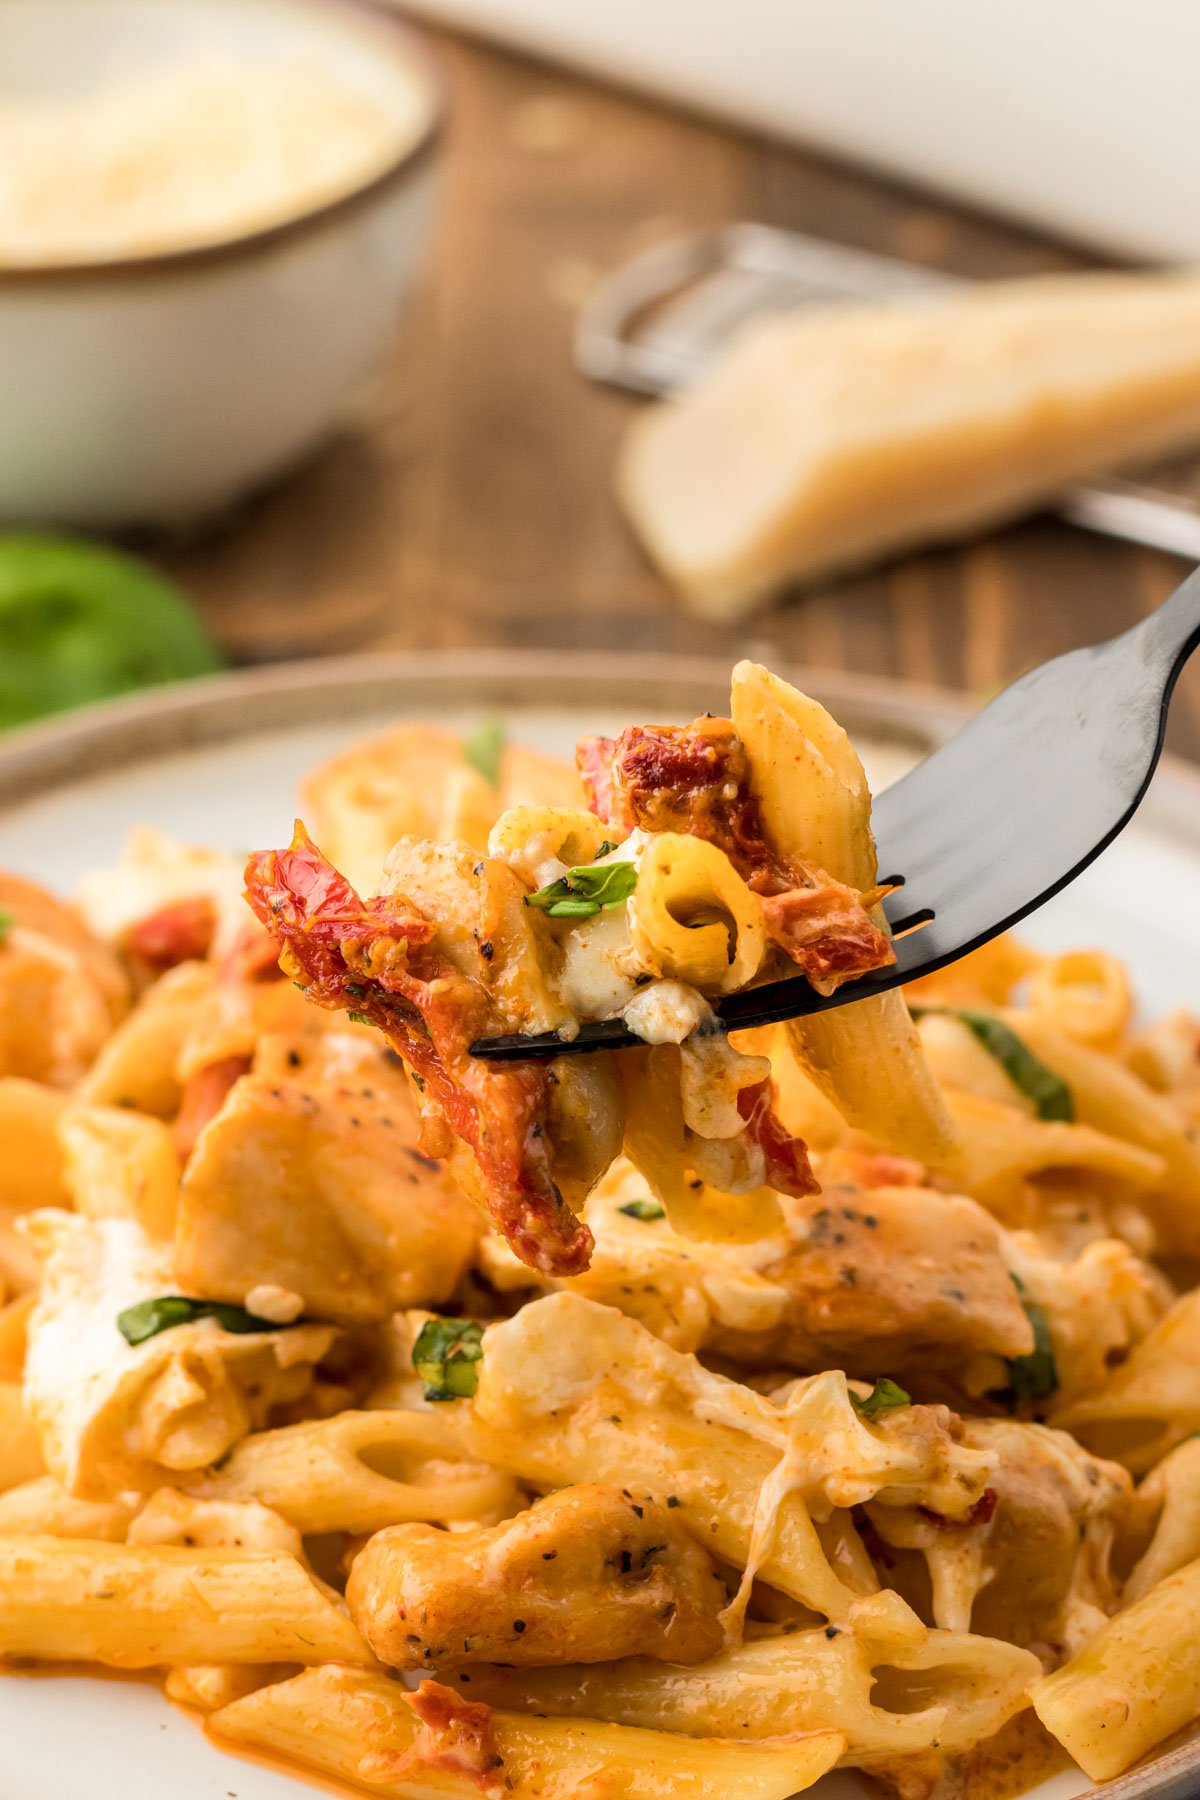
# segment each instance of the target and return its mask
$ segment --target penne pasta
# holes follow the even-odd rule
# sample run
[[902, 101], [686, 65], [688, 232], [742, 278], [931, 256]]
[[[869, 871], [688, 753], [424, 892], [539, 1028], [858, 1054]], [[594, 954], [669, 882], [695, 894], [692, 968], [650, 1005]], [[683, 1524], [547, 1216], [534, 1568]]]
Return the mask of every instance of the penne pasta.
[[1127, 1605], [1143, 1598], [1157, 1583], [1200, 1558], [1200, 1439], [1192, 1434], [1158, 1462], [1136, 1490], [1129, 1531], [1141, 1540], [1142, 1548], [1123, 1587], [1122, 1600]]
[[1013, 1026], [1022, 1033], [1039, 1058], [1067, 1082], [1078, 1118], [1085, 1125], [1159, 1160], [1153, 1178], [1141, 1186], [1139, 1200], [1156, 1226], [1164, 1252], [1176, 1255], [1200, 1255], [1200, 1143], [1176, 1110], [1130, 1070], [1091, 1045], [1080, 1042], [1032, 1012], [1011, 1015]]
[[952, 1089], [945, 1096], [960, 1135], [964, 1187], [1006, 1223], [1018, 1225], [1028, 1222], [1030, 1199], [1027, 1183], [1038, 1176], [1075, 1172], [1104, 1179], [1142, 1199], [1164, 1177], [1165, 1163], [1160, 1156], [1086, 1125], [1041, 1121], [1016, 1108]]
[[513, 1710], [598, 1718], [641, 1728], [685, 1733], [691, 1737], [770, 1738], [836, 1728], [847, 1737], [844, 1760], [858, 1766], [939, 1749], [957, 1752], [991, 1735], [1028, 1703], [1027, 1690], [1042, 1670], [1032, 1653], [984, 1636], [933, 1631], [919, 1644], [885, 1649], [851, 1630], [812, 1629], [754, 1638], [693, 1670], [638, 1659], [526, 1671], [473, 1666], [464, 1694]]
[[0, 1211], [12, 1216], [40, 1207], [70, 1204], [58, 1131], [66, 1102], [62, 1092], [43, 1083], [14, 1076], [0, 1077], [0, 1139], [5, 1152], [0, 1170]]
[[752, 982], [768, 951], [760, 904], [722, 852], [702, 839], [666, 832], [654, 838], [639, 858], [637, 886], [630, 898], [628, 917], [630, 937], [642, 967], [654, 975], [689, 984], [705, 994], [732, 993]]
[[370, 1663], [372, 1659], [347, 1616], [291, 1555], [247, 1554], [232, 1549], [149, 1548], [38, 1536], [0, 1538], [0, 1662], [95, 1662], [124, 1670], [199, 1663]]
[[43, 1473], [44, 1465], [38, 1436], [25, 1410], [21, 1386], [15, 1382], [0, 1382], [0, 1495], [33, 1479]]
[[1200, 1291], [1194, 1290], [1180, 1298], [1097, 1390], [1077, 1397], [1052, 1415], [1055, 1424], [1074, 1433], [1090, 1447], [1119, 1460], [1135, 1474], [1142, 1473], [1200, 1426]]
[[1050, 1028], [1096, 1050], [1112, 1053], [1118, 1049], [1132, 1016], [1133, 1002], [1128, 975], [1122, 963], [1112, 956], [1096, 950], [1069, 952], [1045, 959], [1030, 977], [1029, 1009]]
[[502, 1767], [504, 1791], [519, 1800], [549, 1800], [550, 1796], [584, 1790], [599, 1778], [611, 1800], [782, 1800], [810, 1786], [837, 1761], [845, 1740], [831, 1731], [772, 1746], [714, 1741], [684, 1744], [668, 1734], [579, 1720], [530, 1718], [473, 1707], [455, 1734], [455, 1696], [443, 1705], [447, 1726], [422, 1726], [411, 1697], [381, 1678], [349, 1670], [321, 1669], [257, 1692], [212, 1716], [208, 1729], [218, 1740], [280, 1755], [335, 1779], [347, 1780], [398, 1800], [421, 1800], [437, 1794], [475, 1796], [488, 1790]]
[[134, 1219], [152, 1240], [168, 1241], [174, 1233], [179, 1189], [179, 1163], [170, 1133], [162, 1121], [150, 1115], [115, 1107], [84, 1106], [70, 1109], [58, 1128], [63, 1156], [65, 1185], [74, 1208], [92, 1218], [119, 1217]]
[[[862, 766], [847, 736], [824, 709], [757, 665], [742, 662], [733, 671], [731, 710], [734, 723], [746, 746], [768, 829], [787, 854], [863, 892], [873, 890], [878, 876], [870, 824], [870, 796]], [[934, 1167], [954, 1166], [957, 1149], [953, 1124], [947, 1115], [901, 995], [894, 992], [845, 1009], [790, 1022], [787, 1035], [804, 1070], [850, 1124]]]
[[464, 1453], [461, 1435], [442, 1411], [382, 1410], [343, 1413], [245, 1437], [216, 1471], [199, 1476], [190, 1490], [202, 1498], [255, 1499], [288, 1519], [304, 1533], [369, 1532], [406, 1521], [452, 1522], [504, 1516], [518, 1505], [518, 1490], [513, 1478]]
[[132, 1501], [86, 1501], [67, 1494], [51, 1476], [39, 1474], [0, 1494], [0, 1536], [77, 1538], [102, 1542], [124, 1542], [137, 1504]]
[[123, 1107], [168, 1120], [177, 1114], [184, 1094], [177, 1067], [187, 1034], [200, 1015], [204, 1003], [212, 991], [214, 975], [210, 965], [188, 961], [171, 970], [150, 988], [109, 1038], [73, 1094], [75, 1099], [89, 1105]]
[[1159, 1743], [1200, 1715], [1200, 1562], [1193, 1562], [1161, 1581], [1100, 1631], [1093, 1641], [1062, 1668], [1032, 1685], [1031, 1699], [1040, 1719], [1094, 1781], [1103, 1781], [1119, 1775]]

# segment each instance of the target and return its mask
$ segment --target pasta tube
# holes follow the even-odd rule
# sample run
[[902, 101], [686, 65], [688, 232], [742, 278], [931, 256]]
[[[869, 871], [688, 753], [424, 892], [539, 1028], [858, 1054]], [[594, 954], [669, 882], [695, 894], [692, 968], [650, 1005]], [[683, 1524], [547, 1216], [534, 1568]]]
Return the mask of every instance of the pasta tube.
[[1071, 1432], [1096, 1453], [1115, 1457], [1136, 1475], [1143, 1473], [1176, 1444], [1200, 1428], [1200, 1289], [1181, 1296], [1096, 1392], [1078, 1396], [1051, 1416], [1051, 1423]]
[[[693, 1138], [690, 1153], [682, 1100], [683, 1054], [679, 1046], [665, 1044], [617, 1054], [625, 1096], [624, 1149], [666, 1211], [673, 1229], [685, 1238], [706, 1241], [756, 1241], [779, 1227], [782, 1217], [778, 1196], [766, 1185], [757, 1185], [733, 1198], [695, 1174], [694, 1163], [697, 1147]], [[721, 1099], [731, 1091], [735, 1102], [739, 1058], [734, 1054], [716, 1060], [711, 1092]], [[759, 1165], [760, 1180], [766, 1169]], [[735, 1149], [746, 1149], [735, 1140]], [[748, 1058], [743, 1066], [753, 1068]]]
[[[819, 870], [865, 893], [876, 885], [877, 865], [870, 825], [871, 798], [862, 765], [847, 735], [822, 707], [758, 665], [741, 661], [732, 673], [732, 719], [749, 755], [764, 821], [771, 839], [787, 859]], [[957, 1139], [901, 994], [895, 992], [788, 1024], [789, 1039], [804, 1069], [848, 1123], [934, 1167], [954, 1166]]]
[[0, 1207], [15, 1214], [41, 1206], [69, 1205], [69, 1195], [63, 1179], [62, 1154], [57, 1133], [66, 1102], [63, 1093], [42, 1083], [17, 1076], [0, 1076], [0, 1140], [5, 1148], [0, 1174]]
[[42, 1474], [44, 1466], [37, 1432], [26, 1414], [20, 1384], [0, 1381], [0, 1495]]
[[1121, 960], [1098, 950], [1068, 952], [1046, 959], [1030, 978], [1029, 1002], [1031, 1010], [1045, 1019], [1047, 1026], [1061, 1032], [1077, 1042], [1103, 1052], [1116, 1052], [1132, 1015], [1133, 1003], [1128, 974]]
[[[350, 1781], [397, 1800], [429, 1800], [440, 1793], [479, 1799], [502, 1769], [500, 1792], [522, 1800], [585, 1792], [600, 1780], [607, 1800], [781, 1800], [810, 1786], [837, 1761], [846, 1740], [836, 1732], [823, 1732], [776, 1745], [683, 1741], [668, 1734], [582, 1720], [529, 1718], [463, 1702], [430, 1682], [414, 1698], [387, 1679], [355, 1670], [321, 1668], [257, 1692], [212, 1716], [207, 1729], [220, 1740], [281, 1755], [338, 1780]], [[424, 1699], [427, 1718], [437, 1703], [444, 1723], [429, 1725], [417, 1712]]]
[[760, 905], [723, 851], [702, 838], [664, 832], [652, 837], [639, 858], [637, 884], [627, 908], [630, 937], [642, 966], [658, 976], [683, 982], [707, 994], [731, 994], [750, 984], [761, 966], [768, 946]]
[[214, 988], [215, 970], [211, 965], [189, 962], [172, 969], [150, 988], [107, 1041], [74, 1093], [74, 1100], [91, 1105], [124, 1106], [170, 1121], [178, 1111], [184, 1094], [177, 1066], [186, 1039]]
[[1160, 1581], [1200, 1556], [1200, 1439], [1192, 1435], [1162, 1459], [1138, 1487], [1133, 1497], [1134, 1527], [1148, 1528], [1153, 1520], [1152, 1533], [1124, 1585], [1122, 1597], [1126, 1605], [1142, 1598]]
[[1165, 1250], [1177, 1255], [1200, 1256], [1200, 1142], [1189, 1130], [1175, 1107], [1119, 1062], [1075, 1038], [1035, 1012], [1019, 1011], [1003, 1015], [1039, 1058], [1069, 1085], [1077, 1118], [1081, 1123], [1160, 1160], [1156, 1175], [1145, 1184], [1150, 1190], [1138, 1198], [1157, 1228]]
[[568, 867], [589, 864], [596, 860], [606, 839], [605, 827], [595, 814], [576, 806], [568, 807], [521, 805], [504, 812], [493, 826], [488, 839], [488, 855], [505, 860], [536, 888], [542, 887], [550, 873], [546, 865], [562, 864]]
[[1089, 1125], [1040, 1120], [1015, 1107], [959, 1090], [947, 1090], [946, 1103], [962, 1138], [963, 1187], [1006, 1224], [1025, 1225], [1030, 1202], [1026, 1179], [1058, 1170], [1087, 1172], [1135, 1191], [1141, 1204], [1146, 1202], [1151, 1189], [1164, 1177], [1165, 1161], [1153, 1153]]
[[230, 1549], [150, 1548], [33, 1536], [0, 1538], [0, 1661], [96, 1662], [125, 1670], [197, 1663], [371, 1663], [371, 1657], [352, 1623], [294, 1557], [284, 1554], [246, 1554]]
[[169, 1241], [174, 1231], [179, 1188], [179, 1160], [168, 1127], [159, 1119], [118, 1107], [84, 1106], [68, 1110], [60, 1127], [66, 1182], [74, 1209], [92, 1218], [119, 1217], [133, 1218], [153, 1240]]
[[136, 1505], [129, 1501], [94, 1502], [78, 1499], [66, 1493], [51, 1476], [37, 1476], [0, 1494], [0, 1536], [36, 1536], [60, 1538], [76, 1538], [112, 1542], [124, 1542]]
[[[990, 1735], [1026, 1704], [1028, 1685], [1040, 1675], [1041, 1665], [1031, 1652], [983, 1636], [932, 1630], [923, 1643], [886, 1649], [852, 1632], [815, 1629], [748, 1641], [695, 1668], [683, 1668], [638, 1657], [616, 1662], [535, 1669], [471, 1668], [470, 1695], [497, 1706], [541, 1713], [579, 1715], [698, 1737], [763, 1738], [834, 1729], [847, 1735], [846, 1761], [857, 1765], [938, 1749], [959, 1751]], [[910, 1696], [923, 1702], [914, 1708], [902, 1704]]]
[[1031, 1698], [1040, 1719], [1094, 1781], [1103, 1781], [1119, 1775], [1153, 1747], [1200, 1715], [1200, 1561], [1191, 1563], [1153, 1587], [1143, 1598], [1111, 1620], [1090, 1644], [1062, 1668], [1032, 1685]]
[[520, 1494], [512, 1477], [464, 1456], [444, 1408], [425, 1412], [413, 1410], [346, 1411], [331, 1417], [259, 1433], [245, 1438], [215, 1472], [178, 1484], [205, 1498], [255, 1499], [288, 1519], [304, 1533], [336, 1531], [369, 1532], [400, 1522], [447, 1522], [505, 1516], [518, 1508]]

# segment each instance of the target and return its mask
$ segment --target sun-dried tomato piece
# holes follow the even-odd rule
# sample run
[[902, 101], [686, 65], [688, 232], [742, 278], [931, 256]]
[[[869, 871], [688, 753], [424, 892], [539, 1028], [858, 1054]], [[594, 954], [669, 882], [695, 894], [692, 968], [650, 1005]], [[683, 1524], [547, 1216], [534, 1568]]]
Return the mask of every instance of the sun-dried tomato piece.
[[[433, 943], [437, 928], [402, 895], [385, 894], [363, 901], [299, 826], [288, 850], [259, 852], [246, 864], [247, 898], [254, 912], [283, 948], [282, 964], [316, 1004], [357, 1014], [379, 1028], [411, 1071], [424, 1115], [446, 1123], [474, 1152], [489, 1213], [519, 1258], [542, 1273], [569, 1276], [588, 1267], [593, 1239], [571, 1211], [552, 1178], [547, 1123], [551, 1078], [547, 1066], [532, 1062], [493, 1065], [471, 1058], [469, 1045], [499, 1027], [487, 987], [461, 972]], [[423, 1139], [426, 1153], [445, 1153], [435, 1130]]]

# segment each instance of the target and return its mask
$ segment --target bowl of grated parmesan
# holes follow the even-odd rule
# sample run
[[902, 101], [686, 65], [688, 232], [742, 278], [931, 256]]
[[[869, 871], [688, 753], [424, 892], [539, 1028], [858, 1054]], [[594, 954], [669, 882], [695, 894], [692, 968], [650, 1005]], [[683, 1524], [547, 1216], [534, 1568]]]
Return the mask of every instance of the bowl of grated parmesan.
[[0, 0], [0, 514], [0, 522], [107, 525], [186, 523], [215, 513], [302, 459], [328, 434], [386, 351], [419, 267], [432, 216], [443, 98], [422, 50], [390, 14], [364, 0]]

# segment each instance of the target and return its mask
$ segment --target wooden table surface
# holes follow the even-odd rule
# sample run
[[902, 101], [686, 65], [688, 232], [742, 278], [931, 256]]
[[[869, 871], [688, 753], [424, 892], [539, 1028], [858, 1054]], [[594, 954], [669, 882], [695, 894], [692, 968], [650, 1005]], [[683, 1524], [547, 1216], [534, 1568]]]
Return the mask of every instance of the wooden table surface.
[[[389, 364], [336, 440], [305, 468], [195, 541], [157, 549], [157, 559], [196, 594], [215, 634], [237, 661], [385, 647], [503, 646], [746, 654], [937, 683], [983, 695], [1034, 662], [1123, 628], [1161, 600], [1186, 570], [1178, 560], [1040, 519], [956, 549], [908, 558], [868, 577], [823, 586], [729, 630], [686, 614], [639, 555], [611, 495], [616, 444], [638, 400], [587, 384], [570, 365], [574, 312], [592, 280], [632, 252], [682, 230], [743, 218], [778, 223], [977, 276], [1020, 274], [1080, 266], [1078, 254], [859, 173], [460, 39], [434, 36], [452, 103], [440, 220], [430, 262]], [[1172, 747], [1200, 758], [1200, 665], [1186, 674], [1172, 715]]]

